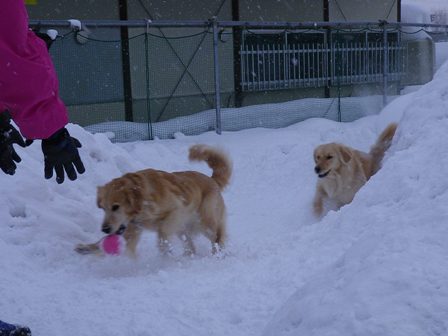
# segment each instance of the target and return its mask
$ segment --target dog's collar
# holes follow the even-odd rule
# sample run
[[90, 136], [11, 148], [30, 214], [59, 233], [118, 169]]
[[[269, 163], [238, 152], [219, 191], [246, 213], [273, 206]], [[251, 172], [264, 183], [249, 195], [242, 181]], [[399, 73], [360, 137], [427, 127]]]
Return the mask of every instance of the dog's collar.
[[330, 173], [331, 169], [326, 172], [327, 173], [322, 174], [318, 174], [319, 179], [320, 178], [324, 178], [325, 177]]

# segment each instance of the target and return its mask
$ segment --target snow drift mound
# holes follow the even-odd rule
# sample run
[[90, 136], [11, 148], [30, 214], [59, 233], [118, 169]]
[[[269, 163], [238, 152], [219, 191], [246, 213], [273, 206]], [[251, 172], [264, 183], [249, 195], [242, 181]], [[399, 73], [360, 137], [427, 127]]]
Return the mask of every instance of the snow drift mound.
[[[434, 80], [409, 97], [398, 98], [406, 108], [399, 123], [399, 128], [391, 148], [384, 161], [383, 167], [359, 192], [352, 203], [339, 211], [330, 213], [317, 225], [326, 227], [326, 230], [317, 230], [320, 234], [321, 249], [334, 249], [335, 255], [339, 255], [336, 262], [322, 270], [297, 291], [276, 314], [265, 329], [264, 336], [278, 335], [339, 335], [370, 335], [395, 336], [448, 335], [448, 241], [448, 180], [447, 176], [448, 158], [448, 64], [445, 64], [436, 75]], [[379, 123], [385, 123], [387, 109], [380, 117]]]

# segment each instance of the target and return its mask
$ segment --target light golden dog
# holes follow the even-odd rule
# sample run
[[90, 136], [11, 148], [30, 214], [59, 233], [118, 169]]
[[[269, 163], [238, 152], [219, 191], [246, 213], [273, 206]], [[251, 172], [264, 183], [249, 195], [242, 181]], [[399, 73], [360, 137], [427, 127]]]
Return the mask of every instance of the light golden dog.
[[324, 211], [324, 201], [332, 202], [331, 205], [337, 209], [346, 204], [350, 203], [353, 199], [356, 193], [369, 179], [373, 175], [380, 169], [382, 160], [387, 149], [389, 148], [398, 124], [392, 123], [386, 127], [368, 153], [362, 152], [352, 148], [336, 143], [332, 143], [320, 145], [314, 150], [315, 172], [318, 176], [316, 191], [313, 204], [314, 212], [317, 217], [321, 217]]
[[[178, 236], [183, 242], [185, 254], [195, 254], [195, 249], [192, 238], [196, 233], [201, 233], [211, 241], [213, 253], [224, 246], [226, 232], [225, 213], [225, 205], [221, 192], [228, 184], [231, 176], [232, 166], [230, 159], [220, 150], [204, 145], [195, 145], [189, 149], [189, 159], [193, 161], [205, 161], [213, 171], [211, 177], [195, 171], [171, 172], [149, 169], [123, 175], [98, 188], [97, 193], [97, 205], [104, 210], [104, 220], [102, 224], [102, 231], [107, 234], [117, 233], [122, 234], [126, 242], [126, 247], [131, 256], [135, 256], [137, 244], [143, 229], [154, 231], [158, 234], [158, 245], [161, 252], [168, 253], [170, 248], [169, 240], [171, 236]], [[79, 244], [75, 249], [79, 254], [103, 254], [98, 243], [90, 244]]]

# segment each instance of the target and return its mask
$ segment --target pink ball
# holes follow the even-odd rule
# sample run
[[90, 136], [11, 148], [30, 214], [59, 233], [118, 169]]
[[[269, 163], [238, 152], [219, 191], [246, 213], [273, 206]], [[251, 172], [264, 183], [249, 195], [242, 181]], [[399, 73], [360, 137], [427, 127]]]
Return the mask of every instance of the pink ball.
[[111, 234], [103, 238], [101, 245], [103, 250], [106, 254], [115, 255], [119, 255], [122, 251], [123, 244], [122, 237], [119, 235], [115, 234]]

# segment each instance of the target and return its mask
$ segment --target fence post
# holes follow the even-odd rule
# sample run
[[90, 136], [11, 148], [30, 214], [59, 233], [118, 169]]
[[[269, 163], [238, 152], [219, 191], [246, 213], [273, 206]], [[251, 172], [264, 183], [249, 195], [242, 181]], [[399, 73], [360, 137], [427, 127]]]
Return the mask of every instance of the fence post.
[[[133, 108], [133, 100], [131, 78], [130, 48], [128, 26], [121, 26], [120, 29], [121, 56], [122, 60], [123, 86], [124, 97], [125, 116], [125, 120], [132, 122], [134, 121]], [[128, 20], [128, 13], [127, 9], [128, 7], [127, 0], [119, 0], [119, 10], [120, 20]]]
[[[234, 82], [235, 94], [234, 103], [235, 107], [241, 107], [242, 105], [243, 94], [242, 85], [242, 57], [240, 52], [242, 44], [242, 28], [238, 26], [232, 27], [233, 41], [233, 51], [234, 73]], [[231, 0], [232, 17], [232, 21], [240, 21], [239, 0]]]
[[387, 23], [388, 22], [384, 21], [381, 23], [383, 27], [383, 107], [387, 105], [387, 97], [388, 77], [389, 66], [388, 51], [388, 40]]
[[149, 140], [154, 140], [152, 125], [151, 114], [150, 92], [149, 59], [149, 43], [148, 39], [149, 33], [149, 28], [150, 20], [147, 20], [145, 36], [145, 63], [146, 85], [146, 106], [148, 119], [147, 122], [148, 132], [148, 136]]
[[219, 62], [218, 51], [219, 53], [218, 46], [218, 26], [217, 17], [215, 16], [211, 19], [213, 31], [213, 39], [214, 61], [214, 69], [215, 91], [215, 99], [216, 121], [216, 133], [220, 135], [222, 130], [221, 119], [221, 112], [220, 81], [220, 75]]
[[336, 55], [337, 59], [337, 82], [338, 88], [337, 93], [338, 91], [338, 115], [337, 113], [338, 118], [338, 122], [341, 122], [342, 120], [341, 100], [341, 85], [342, 65], [341, 66], [342, 58], [342, 52], [339, 42], [337, 45], [337, 51]]

